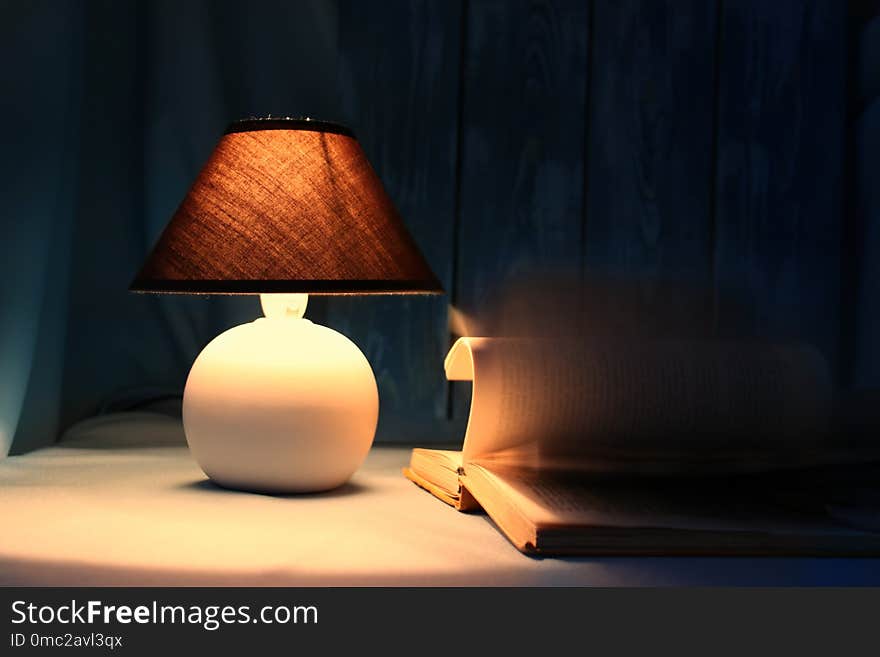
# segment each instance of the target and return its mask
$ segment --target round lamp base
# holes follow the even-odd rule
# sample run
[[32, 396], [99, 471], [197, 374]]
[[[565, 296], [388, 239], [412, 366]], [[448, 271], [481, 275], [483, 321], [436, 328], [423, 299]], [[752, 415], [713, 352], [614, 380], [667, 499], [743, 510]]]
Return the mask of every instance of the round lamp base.
[[378, 417], [378, 392], [369, 362], [355, 344], [337, 332], [304, 319], [269, 317], [229, 329], [210, 342], [197, 358], [188, 376], [183, 399], [183, 424], [191, 453], [206, 475], [223, 487], [271, 493], [299, 493], [329, 490], [345, 483], [363, 462], [373, 441]]

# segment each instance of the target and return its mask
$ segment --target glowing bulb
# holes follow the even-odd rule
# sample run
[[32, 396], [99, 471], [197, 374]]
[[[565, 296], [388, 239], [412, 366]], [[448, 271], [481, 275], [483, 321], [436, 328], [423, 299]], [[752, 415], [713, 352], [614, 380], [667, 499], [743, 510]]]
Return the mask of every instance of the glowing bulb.
[[260, 294], [261, 307], [266, 318], [277, 318], [298, 319], [303, 317], [308, 303], [308, 294]]

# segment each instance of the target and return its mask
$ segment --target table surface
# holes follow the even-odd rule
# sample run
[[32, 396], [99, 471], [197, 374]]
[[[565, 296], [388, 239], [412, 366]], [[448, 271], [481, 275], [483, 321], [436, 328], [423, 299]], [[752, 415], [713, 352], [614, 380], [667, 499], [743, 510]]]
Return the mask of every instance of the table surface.
[[157, 414], [131, 413], [97, 418], [78, 425], [56, 446], [0, 461], [0, 585], [271, 585], [275, 586], [372, 585], [771, 585], [880, 584], [880, 559], [623, 557], [564, 559], [526, 557], [515, 550], [484, 515], [459, 513], [411, 484], [400, 473], [410, 449], [375, 447], [349, 484], [329, 494], [273, 496], [227, 491], [211, 484], [188, 454], [179, 420]]

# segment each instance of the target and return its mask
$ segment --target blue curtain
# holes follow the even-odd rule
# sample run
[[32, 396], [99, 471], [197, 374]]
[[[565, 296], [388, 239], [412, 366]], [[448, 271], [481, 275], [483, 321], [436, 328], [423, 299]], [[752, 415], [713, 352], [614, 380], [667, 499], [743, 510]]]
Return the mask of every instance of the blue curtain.
[[2, 41], [2, 105], [3, 256], [0, 260], [0, 455], [24, 452], [52, 442], [67, 425], [105, 408], [180, 391], [191, 363], [203, 346], [222, 330], [258, 315], [257, 298], [133, 295], [127, 285], [229, 121], [251, 115], [307, 115], [337, 118], [336, 8], [333, 2], [166, 0], [143, 2], [32, 0], [3, 4], [0, 13]]

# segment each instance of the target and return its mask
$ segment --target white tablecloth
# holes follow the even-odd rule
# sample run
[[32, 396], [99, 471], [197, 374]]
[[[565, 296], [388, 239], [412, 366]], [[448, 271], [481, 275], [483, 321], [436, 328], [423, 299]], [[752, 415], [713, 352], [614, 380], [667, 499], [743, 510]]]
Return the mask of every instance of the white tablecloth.
[[328, 494], [279, 497], [228, 491], [211, 484], [188, 454], [179, 421], [159, 414], [135, 413], [98, 418], [75, 427], [57, 446], [0, 461], [0, 585], [656, 585], [679, 584], [880, 584], [880, 559], [641, 558], [535, 559], [518, 553], [484, 515], [458, 513], [409, 483], [399, 472], [408, 459], [409, 449], [374, 447], [365, 464], [346, 487]]

